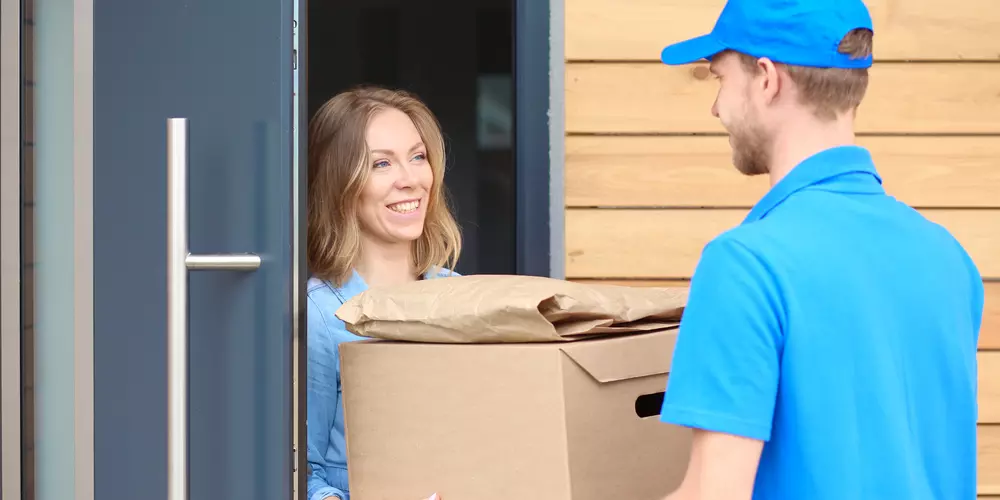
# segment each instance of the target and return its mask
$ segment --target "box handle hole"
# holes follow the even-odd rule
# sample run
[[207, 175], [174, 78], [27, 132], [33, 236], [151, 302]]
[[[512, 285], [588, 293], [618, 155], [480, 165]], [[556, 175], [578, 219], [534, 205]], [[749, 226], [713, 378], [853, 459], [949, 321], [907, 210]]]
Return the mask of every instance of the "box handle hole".
[[657, 416], [660, 414], [664, 398], [664, 392], [659, 392], [655, 393], [638, 396], [635, 402], [635, 412], [639, 418], [647, 418], [653, 416]]

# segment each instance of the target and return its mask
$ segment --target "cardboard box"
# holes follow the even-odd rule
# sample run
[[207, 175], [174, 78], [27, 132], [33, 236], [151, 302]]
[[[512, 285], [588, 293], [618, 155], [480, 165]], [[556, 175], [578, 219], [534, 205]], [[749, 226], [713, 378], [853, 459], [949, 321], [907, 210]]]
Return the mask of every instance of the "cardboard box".
[[681, 484], [690, 451], [690, 430], [659, 422], [658, 417], [676, 336], [676, 330], [566, 342], [522, 344], [434, 344], [369, 340], [340, 345], [351, 500], [417, 500], [438, 491], [445, 500], [660, 500]]

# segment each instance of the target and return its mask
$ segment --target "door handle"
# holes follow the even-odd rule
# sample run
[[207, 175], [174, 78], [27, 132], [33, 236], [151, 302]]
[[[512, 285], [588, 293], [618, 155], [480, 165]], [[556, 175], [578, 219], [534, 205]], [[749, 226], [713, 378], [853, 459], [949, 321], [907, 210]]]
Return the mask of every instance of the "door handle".
[[254, 271], [261, 266], [261, 258], [254, 254], [214, 254], [194, 255], [189, 252], [188, 239], [188, 210], [187, 185], [188, 163], [188, 120], [184, 118], [169, 118], [167, 122], [167, 333], [168, 426], [167, 433], [168, 500], [188, 500], [188, 328], [188, 270], [213, 270]]

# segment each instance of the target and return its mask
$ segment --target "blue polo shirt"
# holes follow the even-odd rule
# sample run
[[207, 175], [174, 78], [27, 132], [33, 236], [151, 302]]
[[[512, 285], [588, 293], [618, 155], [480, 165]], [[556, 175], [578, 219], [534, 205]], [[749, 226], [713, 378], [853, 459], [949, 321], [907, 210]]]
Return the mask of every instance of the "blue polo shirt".
[[661, 415], [663, 422], [742, 436], [765, 441], [752, 498], [760, 500], [948, 500], [976, 498], [977, 344], [983, 309], [983, 281], [969, 256], [949, 232], [885, 193], [869, 152], [859, 146], [845, 146], [822, 151], [799, 164], [761, 199], [742, 223], [706, 244], [695, 272], [674, 355]]

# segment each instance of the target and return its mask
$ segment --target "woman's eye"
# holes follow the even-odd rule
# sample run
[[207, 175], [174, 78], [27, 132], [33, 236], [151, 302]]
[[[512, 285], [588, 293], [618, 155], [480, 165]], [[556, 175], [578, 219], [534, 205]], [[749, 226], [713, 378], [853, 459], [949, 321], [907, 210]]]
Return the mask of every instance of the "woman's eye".
[[378, 160], [380, 161], [376, 161], [373, 165], [373, 167], [378, 168], [385, 168], [390, 166], [390, 163], [386, 160]]
[[423, 153], [419, 153], [413, 157], [413, 160], [416, 161], [422, 161], [426, 160], [426, 155]]

